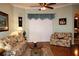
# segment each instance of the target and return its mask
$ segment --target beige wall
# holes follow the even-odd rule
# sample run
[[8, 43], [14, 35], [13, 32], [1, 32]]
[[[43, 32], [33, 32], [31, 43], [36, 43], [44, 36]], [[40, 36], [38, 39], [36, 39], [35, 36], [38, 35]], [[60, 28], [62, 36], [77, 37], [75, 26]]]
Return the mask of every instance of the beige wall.
[[[18, 8], [14, 7], [9, 4], [5, 3], [7, 4], [0, 4], [0, 11], [7, 13], [9, 16], [9, 31], [0, 32], [0, 38], [7, 36], [12, 32], [18, 30], [18, 18], [19, 16], [23, 17], [23, 22], [24, 22], [25, 18], [24, 20], [25, 16], [25, 10], [23, 9]], [[23, 26], [24, 28], [24, 25]], [[24, 24], [24, 23], [23, 23], [23, 24]]]
[[74, 5], [73, 4], [74, 15], [75, 13], [79, 14], [79, 3]]
[[18, 26], [19, 28], [18, 23], [18, 17], [22, 17], [23, 23], [23, 29], [24, 27], [25, 22], [24, 24], [25, 21], [25, 10], [23, 9], [18, 8], [14, 7], [13, 8], [13, 30], [11, 32], [18, 30]]
[[1, 38], [8, 35], [8, 34], [12, 29], [12, 24], [13, 16], [12, 18], [13, 15], [12, 10], [13, 12], [12, 7], [12, 6], [8, 4], [0, 4], [0, 11], [1, 11], [8, 14], [9, 16], [9, 31], [0, 32], [0, 38]]

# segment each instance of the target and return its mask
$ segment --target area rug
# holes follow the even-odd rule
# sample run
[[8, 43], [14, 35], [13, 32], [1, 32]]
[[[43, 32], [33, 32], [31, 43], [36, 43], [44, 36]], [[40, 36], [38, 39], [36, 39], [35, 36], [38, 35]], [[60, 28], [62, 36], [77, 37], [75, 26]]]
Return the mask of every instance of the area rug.
[[43, 52], [41, 48], [33, 48], [31, 51], [31, 56], [42, 56], [43, 54]]
[[53, 54], [50, 47], [44, 47], [40, 49], [43, 51], [43, 56], [53, 56]]
[[43, 47], [40, 49], [36, 48], [32, 49], [31, 48], [27, 48], [23, 55], [24, 56], [53, 56], [53, 54], [50, 48], [51, 47]]

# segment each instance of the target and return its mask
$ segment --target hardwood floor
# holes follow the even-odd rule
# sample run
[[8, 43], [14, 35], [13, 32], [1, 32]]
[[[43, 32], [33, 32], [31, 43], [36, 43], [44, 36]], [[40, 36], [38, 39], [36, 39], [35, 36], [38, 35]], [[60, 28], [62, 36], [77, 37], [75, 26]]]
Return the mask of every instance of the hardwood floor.
[[71, 46], [71, 55], [74, 56], [79, 56], [79, 44], [78, 44]]
[[[79, 45], [74, 45], [70, 47], [55, 46], [55, 45], [50, 45], [50, 43], [49, 42], [39, 42], [37, 43], [37, 46], [39, 49], [40, 47], [50, 47], [53, 54], [53, 56], [75, 56], [75, 54], [74, 54], [74, 50], [77, 56], [79, 56]], [[31, 49], [34, 45], [33, 43], [28, 43], [28, 45]], [[76, 50], [76, 51], [75, 51]]]
[[73, 45], [70, 47], [65, 47], [59, 46], [51, 45], [51, 49], [53, 54], [55, 55], [53, 56], [79, 56], [79, 45]]
[[53, 56], [71, 56], [70, 48], [58, 46], [51, 45], [51, 49], [53, 54], [55, 55]]
[[59, 46], [51, 45], [51, 49], [53, 54], [55, 55], [53, 56], [79, 56], [79, 45], [74, 45], [70, 47], [65, 47]]
[[39, 45], [43, 45], [41, 46], [46, 47], [46, 46], [50, 47], [54, 56], [71, 56], [71, 48], [59, 46], [52, 45], [51, 46], [49, 42], [40, 42]]

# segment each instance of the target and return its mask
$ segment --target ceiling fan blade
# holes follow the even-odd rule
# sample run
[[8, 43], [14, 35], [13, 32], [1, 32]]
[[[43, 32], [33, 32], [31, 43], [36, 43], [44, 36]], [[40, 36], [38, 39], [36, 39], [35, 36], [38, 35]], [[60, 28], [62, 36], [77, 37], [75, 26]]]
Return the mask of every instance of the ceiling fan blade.
[[55, 8], [47, 6], [46, 7], [46, 8], [53, 9]]
[[55, 3], [49, 3], [46, 5], [53, 5], [57, 3]]

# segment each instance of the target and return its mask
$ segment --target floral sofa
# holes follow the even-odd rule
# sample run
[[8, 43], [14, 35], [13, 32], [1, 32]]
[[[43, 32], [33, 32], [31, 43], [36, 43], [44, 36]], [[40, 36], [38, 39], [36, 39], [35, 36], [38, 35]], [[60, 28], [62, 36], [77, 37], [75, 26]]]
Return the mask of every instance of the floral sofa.
[[11, 34], [11, 35], [4, 38], [0, 39], [0, 48], [6, 49], [4, 50], [6, 51], [2, 54], [5, 56], [21, 56], [23, 52], [24, 52], [27, 47], [27, 42], [24, 37], [23, 34], [24, 33], [19, 32], [21, 33], [17, 32], [17, 36], [16, 34]]
[[52, 45], [56, 45], [61, 46], [70, 47], [71, 43], [72, 35], [72, 33], [69, 33], [65, 32], [67, 33], [63, 32], [55, 32], [55, 33], [51, 35], [50, 44]]

